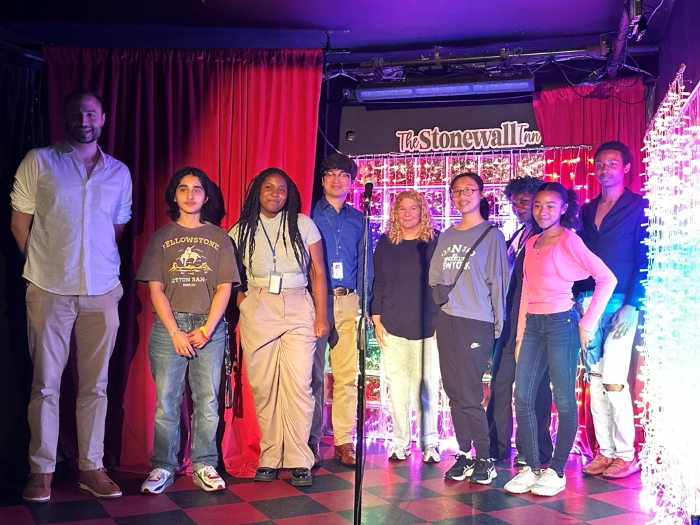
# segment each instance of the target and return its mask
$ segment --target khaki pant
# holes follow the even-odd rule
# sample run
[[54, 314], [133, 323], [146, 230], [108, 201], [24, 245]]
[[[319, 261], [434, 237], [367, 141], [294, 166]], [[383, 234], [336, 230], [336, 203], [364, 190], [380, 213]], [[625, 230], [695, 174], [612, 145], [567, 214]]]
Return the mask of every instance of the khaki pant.
[[108, 365], [113, 350], [119, 324], [117, 305], [123, 293], [121, 285], [106, 294], [95, 296], [82, 295], [70, 296], [52, 294], [30, 283], [26, 292], [29, 352], [34, 368], [28, 415], [31, 438], [29, 449], [29, 460], [32, 473], [54, 473], [59, 429], [59, 401], [61, 378], [69, 357], [71, 333], [75, 327], [77, 367], [79, 382], [76, 406], [76, 416], [80, 470], [91, 470], [103, 467], [104, 437], [107, 400]]
[[266, 289], [251, 287], [240, 307], [240, 324], [241, 342], [261, 433], [259, 467], [276, 468], [311, 468], [314, 460], [308, 442], [314, 407], [314, 402], [311, 392], [312, 363], [316, 340], [314, 332], [315, 309], [310, 295], [305, 288], [284, 289], [280, 295], [269, 294]]
[[352, 431], [355, 424], [357, 405], [357, 385], [358, 357], [356, 323], [359, 306], [359, 296], [354, 292], [344, 296], [328, 296], [328, 319], [330, 326], [329, 336], [317, 339], [314, 372], [314, 393], [316, 408], [310, 442], [316, 444], [321, 439], [321, 431], [323, 396], [323, 373], [326, 345], [330, 345], [329, 360], [333, 376], [332, 422], [335, 446], [352, 442]]

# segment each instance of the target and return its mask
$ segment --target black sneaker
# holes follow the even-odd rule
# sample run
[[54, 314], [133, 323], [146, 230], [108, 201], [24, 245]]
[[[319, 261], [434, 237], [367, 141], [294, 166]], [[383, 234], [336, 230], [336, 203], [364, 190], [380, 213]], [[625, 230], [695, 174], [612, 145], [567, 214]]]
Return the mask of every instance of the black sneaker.
[[469, 478], [470, 482], [482, 484], [490, 484], [497, 476], [496, 470], [491, 459], [480, 459], [475, 462], [473, 470]]
[[461, 454], [455, 454], [456, 462], [445, 474], [445, 478], [457, 481], [461, 481], [472, 475], [473, 469], [474, 471], [475, 462], [474, 458], [472, 458], [460, 453]]
[[515, 457], [513, 461], [514, 466], [526, 466], [527, 464], [525, 457], [523, 453], [518, 453]]

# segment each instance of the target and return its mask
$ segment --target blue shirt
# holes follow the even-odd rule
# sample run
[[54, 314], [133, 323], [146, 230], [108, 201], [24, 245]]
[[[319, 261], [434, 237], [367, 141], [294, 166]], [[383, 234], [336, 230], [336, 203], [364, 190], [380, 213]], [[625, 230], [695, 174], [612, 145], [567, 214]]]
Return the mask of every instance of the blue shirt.
[[[323, 196], [313, 208], [311, 217], [321, 233], [326, 267], [327, 282], [329, 291], [333, 288], [342, 287], [357, 291], [361, 290], [363, 257], [365, 252], [363, 243], [364, 215], [360, 211], [344, 203], [339, 212]], [[367, 290], [371, 290], [373, 278], [373, 257], [370, 249], [368, 259], [368, 271]], [[332, 266], [334, 262], [342, 262], [343, 277], [338, 279], [333, 278]]]

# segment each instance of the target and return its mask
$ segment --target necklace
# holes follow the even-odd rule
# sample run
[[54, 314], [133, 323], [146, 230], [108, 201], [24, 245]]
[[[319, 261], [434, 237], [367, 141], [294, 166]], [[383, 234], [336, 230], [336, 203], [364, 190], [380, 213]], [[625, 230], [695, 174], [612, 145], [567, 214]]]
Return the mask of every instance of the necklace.
[[540, 252], [544, 247], [554, 243], [561, 234], [563, 230], [560, 230], [557, 234], [545, 238], [539, 246], [535, 246], [542, 238], [541, 234], [533, 245], [535, 249], [536, 258], [539, 258]]

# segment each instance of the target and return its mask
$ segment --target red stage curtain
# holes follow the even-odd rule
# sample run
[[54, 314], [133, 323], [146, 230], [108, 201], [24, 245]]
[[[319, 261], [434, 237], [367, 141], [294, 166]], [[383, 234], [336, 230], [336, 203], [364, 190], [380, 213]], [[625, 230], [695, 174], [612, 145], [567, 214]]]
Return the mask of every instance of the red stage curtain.
[[[618, 140], [626, 144], [632, 152], [634, 160], [626, 185], [634, 191], [639, 192], [644, 182], [639, 175], [644, 172], [641, 149], [646, 128], [645, 119], [645, 98], [642, 78], [638, 76], [605, 81], [582, 86], [575, 86], [539, 91], [532, 96], [535, 115], [544, 146], [560, 146], [592, 144], [596, 148], [605, 141]], [[590, 185], [590, 195], [595, 196], [599, 193], [599, 186], [594, 177], [589, 177]]]
[[[628, 146], [634, 158], [633, 164], [625, 183], [632, 191], [641, 192], [644, 181], [639, 175], [644, 172], [642, 146], [646, 128], [644, 87], [641, 77], [637, 76], [600, 82], [583, 86], [573, 86], [541, 91], [533, 95], [533, 104], [539, 130], [542, 134], [543, 146], [554, 146], [592, 144], [596, 148], [605, 141], [619, 140]], [[579, 399], [579, 444], [582, 452], [593, 457], [598, 448], [590, 412], [588, 385], [580, 374], [577, 380], [577, 395]], [[638, 397], [642, 389], [636, 373], [641, 365], [641, 358], [634, 350], [629, 382], [633, 397], [637, 398], [634, 411], [638, 417], [642, 409]], [[595, 198], [600, 192], [600, 187], [594, 175], [588, 175], [589, 195]], [[643, 429], [637, 424], [636, 442], [638, 451], [643, 441]], [[593, 166], [589, 165], [587, 172], [594, 173]]]
[[[228, 229], [237, 220], [247, 184], [261, 170], [272, 165], [286, 170], [299, 186], [305, 211], [309, 212], [312, 190], [321, 77], [321, 52], [317, 50], [205, 50], [82, 49], [49, 47], [44, 48], [49, 100], [49, 132], [52, 143], [63, 139], [62, 97], [77, 86], [90, 87], [103, 96], [107, 120], [100, 143], [104, 150], [130, 166], [134, 182], [133, 216], [122, 242], [122, 277], [125, 293], [120, 305], [122, 326], [110, 369], [109, 408], [106, 441], [106, 461], [128, 470], [149, 471], [152, 449], [155, 396], [147, 354], [147, 343], [153, 318], [146, 286], [135, 284], [134, 277], [151, 233], [169, 221], [163, 197], [168, 180], [177, 169], [188, 164], [201, 168], [221, 186], [229, 213], [221, 226]], [[233, 475], [252, 476], [257, 465], [259, 433], [249, 388], [244, 380], [245, 418], [232, 422], [230, 411], [226, 411], [222, 451], [227, 470]], [[186, 465], [190, 453], [187, 432], [190, 407], [183, 403], [183, 445]]]

